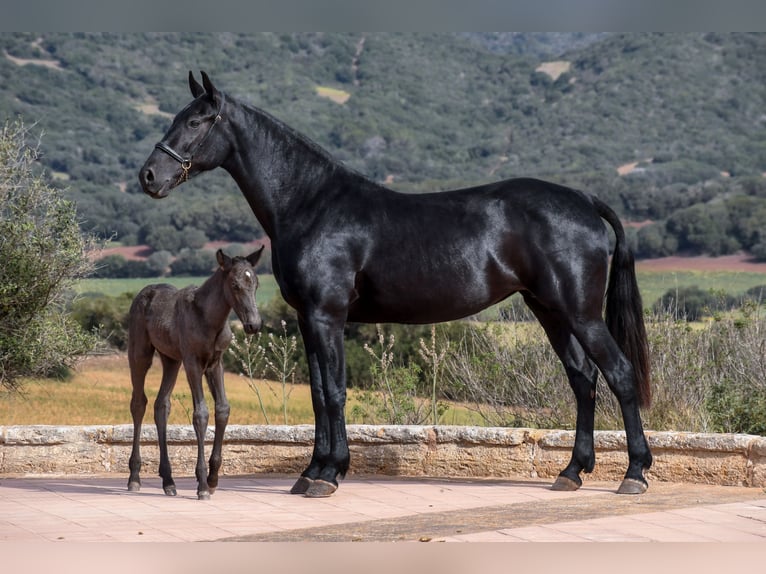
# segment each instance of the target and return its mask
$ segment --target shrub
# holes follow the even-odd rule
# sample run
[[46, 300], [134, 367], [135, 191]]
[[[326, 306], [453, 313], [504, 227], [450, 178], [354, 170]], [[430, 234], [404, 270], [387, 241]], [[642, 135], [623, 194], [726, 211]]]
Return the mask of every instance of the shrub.
[[117, 297], [112, 297], [100, 294], [86, 294], [74, 300], [70, 305], [70, 311], [73, 318], [80, 325], [83, 330], [96, 333], [111, 346], [121, 350], [127, 349], [128, 318], [129, 309], [134, 295], [130, 293], [125, 293]]
[[0, 135], [0, 268], [0, 386], [10, 389], [19, 389], [19, 377], [45, 375], [65, 369], [79, 357], [92, 350], [96, 339], [83, 332], [64, 310], [65, 295], [75, 279], [85, 276], [92, 268], [86, 253], [89, 242], [80, 234], [74, 205], [63, 198], [61, 191], [48, 185], [37, 169], [38, 151], [26, 144], [27, 131], [22, 122], [4, 124]]
[[736, 305], [736, 299], [732, 296], [722, 292], [706, 291], [696, 286], [691, 286], [668, 290], [653, 306], [654, 313], [669, 313], [676, 319], [684, 319], [688, 321], [697, 321], [706, 316], [711, 316], [717, 312], [730, 310]]

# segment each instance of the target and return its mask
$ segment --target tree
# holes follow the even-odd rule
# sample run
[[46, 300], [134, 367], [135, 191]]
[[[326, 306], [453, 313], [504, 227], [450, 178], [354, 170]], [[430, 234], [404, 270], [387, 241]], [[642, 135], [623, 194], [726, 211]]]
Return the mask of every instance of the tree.
[[75, 279], [85, 276], [92, 267], [86, 253], [89, 243], [80, 233], [74, 204], [64, 199], [61, 191], [49, 186], [39, 169], [37, 148], [26, 144], [28, 132], [21, 120], [5, 123], [0, 134], [0, 266], [0, 386], [12, 390], [21, 388], [20, 378], [26, 376], [42, 376], [70, 366], [74, 360], [90, 351], [95, 344], [95, 336], [84, 332], [63, 309], [67, 291]]
[[203, 250], [183, 249], [176, 260], [170, 266], [173, 276], [197, 276], [210, 274], [216, 267], [215, 252], [208, 250]]

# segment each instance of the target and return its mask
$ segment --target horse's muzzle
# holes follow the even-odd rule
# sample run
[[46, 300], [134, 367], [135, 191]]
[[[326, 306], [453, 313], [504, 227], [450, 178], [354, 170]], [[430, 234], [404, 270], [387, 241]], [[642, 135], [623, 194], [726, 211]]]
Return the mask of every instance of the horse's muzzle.
[[257, 333], [261, 330], [262, 326], [262, 320], [260, 317], [255, 320], [251, 322], [243, 322], [243, 328], [246, 334], [252, 335]]
[[154, 170], [150, 167], [145, 165], [139, 172], [139, 181], [144, 192], [148, 195], [154, 198], [163, 198], [168, 195], [172, 187], [169, 183], [169, 181], [161, 181], [156, 178]]

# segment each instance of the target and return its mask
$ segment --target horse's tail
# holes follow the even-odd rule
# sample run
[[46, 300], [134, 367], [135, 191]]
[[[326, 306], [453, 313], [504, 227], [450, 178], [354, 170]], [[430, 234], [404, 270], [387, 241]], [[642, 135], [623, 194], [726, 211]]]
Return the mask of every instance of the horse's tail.
[[632, 365], [634, 370], [639, 403], [643, 407], [649, 407], [651, 399], [649, 349], [643, 315], [643, 306], [636, 278], [634, 256], [627, 244], [624, 229], [616, 213], [607, 205], [597, 198], [592, 197], [593, 204], [601, 217], [608, 222], [613, 229], [616, 237], [616, 243], [612, 259], [606, 296], [605, 321], [610, 332]]

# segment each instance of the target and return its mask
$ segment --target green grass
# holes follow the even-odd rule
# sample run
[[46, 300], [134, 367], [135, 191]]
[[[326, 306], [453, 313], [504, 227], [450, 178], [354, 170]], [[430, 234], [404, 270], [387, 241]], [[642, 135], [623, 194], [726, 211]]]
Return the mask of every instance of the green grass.
[[[101, 279], [84, 279], [78, 282], [75, 288], [78, 294], [91, 293], [99, 293], [109, 296], [118, 296], [124, 293], [137, 294], [144, 286], [155, 283], [167, 283], [180, 288], [193, 284], [200, 286], [208, 277], [162, 277], [160, 278]], [[278, 288], [274, 275], [259, 275], [259, 287], [256, 293], [256, 303], [263, 304], [268, 302], [278, 295]]]
[[750, 288], [759, 285], [766, 285], [766, 273], [722, 271], [639, 271], [637, 274], [644, 307], [649, 308], [663, 295], [670, 289], [697, 286], [704, 290], [724, 291], [736, 297], [741, 295]]
[[[645, 308], [649, 308], [668, 290], [696, 285], [703, 289], [722, 290], [736, 296], [743, 294], [747, 289], [757, 285], [766, 285], [766, 273], [723, 271], [638, 271], [638, 281]], [[111, 279], [83, 279], [76, 285], [77, 293], [96, 292], [111, 296], [117, 296], [127, 292], [135, 294], [143, 287], [152, 283], [168, 283], [180, 288], [192, 284], [200, 285], [206, 277], [168, 277], [162, 278]], [[260, 286], [257, 292], [256, 301], [263, 305], [278, 296], [279, 290], [273, 275], [259, 275]]]

